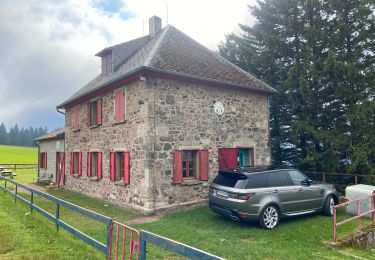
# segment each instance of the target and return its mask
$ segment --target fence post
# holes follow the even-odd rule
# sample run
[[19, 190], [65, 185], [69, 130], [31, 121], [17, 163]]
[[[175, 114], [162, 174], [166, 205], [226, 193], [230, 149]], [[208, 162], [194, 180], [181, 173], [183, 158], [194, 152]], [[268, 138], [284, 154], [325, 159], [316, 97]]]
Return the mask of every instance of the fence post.
[[31, 189], [31, 193], [30, 204], [31, 202], [30, 207], [30, 212], [33, 213], [33, 209], [32, 204], [33, 206], [34, 195], [32, 194], [34, 194], [32, 190]]
[[372, 223], [375, 224], [375, 219], [374, 204], [374, 198], [375, 194], [373, 194], [375, 193], [371, 194], [371, 210], [373, 210], [372, 215]]
[[323, 176], [323, 183], [327, 182], [326, 181], [326, 175], [324, 171]]
[[106, 242], [107, 250], [106, 255], [107, 259], [111, 259], [112, 249], [112, 221], [113, 223], [112, 218], [107, 224], [107, 233]]
[[17, 168], [17, 165], [15, 163], [14, 165], [14, 170], [18, 169]]
[[360, 201], [358, 200], [356, 201], [357, 207], [357, 214], [358, 222], [358, 226], [360, 226], [360, 213], [361, 215], [360, 210]]
[[146, 242], [143, 237], [144, 236], [142, 230], [140, 232], [139, 244], [140, 242], [139, 247], [139, 260], [146, 260], [146, 252], [147, 254], [146, 246]]
[[15, 197], [14, 198], [16, 204], [17, 195], [17, 191], [18, 187], [16, 183], [15, 188]]
[[336, 242], [337, 236], [337, 227], [336, 223], [337, 225], [337, 221], [336, 219], [337, 215], [336, 208], [334, 208], [333, 221], [333, 241]]
[[55, 219], [56, 223], [56, 227], [58, 233], [59, 230], [59, 221], [60, 211], [60, 207], [59, 203], [56, 203], [56, 221]]
[[7, 180], [5, 180], [5, 184], [4, 188], [5, 186], [4, 193], [5, 195], [6, 191], [5, 189], [7, 189]]

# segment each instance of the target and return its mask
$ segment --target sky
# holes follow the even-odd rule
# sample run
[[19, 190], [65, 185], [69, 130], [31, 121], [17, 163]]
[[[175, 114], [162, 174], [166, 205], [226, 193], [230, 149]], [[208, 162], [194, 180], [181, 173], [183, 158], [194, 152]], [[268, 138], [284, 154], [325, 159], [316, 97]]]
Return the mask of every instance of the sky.
[[64, 101], [80, 88], [100, 73], [101, 60], [93, 55], [104, 48], [148, 34], [148, 19], [155, 14], [162, 19], [162, 25], [171, 24], [215, 52], [219, 43], [225, 39], [225, 35], [233, 32], [240, 33], [238, 23], [251, 24], [253, 21], [248, 10], [248, 5], [253, 5], [256, 0], [0, 0], [0, 58], [0, 122], [4, 123], [8, 130], [17, 123], [19, 127], [46, 126], [51, 130], [64, 126], [64, 116], [56, 111], [56, 106]]

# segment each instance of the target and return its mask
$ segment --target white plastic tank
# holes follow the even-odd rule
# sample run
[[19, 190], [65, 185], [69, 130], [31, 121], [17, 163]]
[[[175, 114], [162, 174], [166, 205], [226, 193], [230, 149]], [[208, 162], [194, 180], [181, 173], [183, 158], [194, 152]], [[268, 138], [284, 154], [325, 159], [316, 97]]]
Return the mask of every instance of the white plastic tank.
[[[375, 186], [359, 184], [357, 185], [347, 186], [345, 190], [345, 196], [347, 200], [351, 200], [366, 196], [370, 196], [371, 194], [375, 193]], [[364, 199], [360, 201], [360, 212], [363, 213], [367, 211], [371, 210], [371, 200], [369, 197], [368, 199]], [[357, 215], [357, 208], [356, 203], [350, 203], [346, 208], [346, 212], [353, 215]], [[371, 214], [368, 214], [365, 216], [371, 218]]]

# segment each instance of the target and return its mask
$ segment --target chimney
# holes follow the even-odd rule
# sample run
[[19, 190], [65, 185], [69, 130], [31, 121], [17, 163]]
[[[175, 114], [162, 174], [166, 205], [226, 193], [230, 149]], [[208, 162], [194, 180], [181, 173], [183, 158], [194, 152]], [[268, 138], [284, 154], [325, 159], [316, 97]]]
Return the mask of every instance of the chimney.
[[154, 16], [149, 19], [149, 33], [150, 37], [153, 37], [161, 30], [162, 24], [161, 18], [157, 17], [158, 16]]

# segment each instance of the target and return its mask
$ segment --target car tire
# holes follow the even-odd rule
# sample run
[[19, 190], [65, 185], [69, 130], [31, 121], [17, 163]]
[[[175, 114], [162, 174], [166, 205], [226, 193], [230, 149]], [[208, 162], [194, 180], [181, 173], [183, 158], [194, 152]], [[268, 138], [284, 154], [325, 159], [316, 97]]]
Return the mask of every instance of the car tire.
[[279, 212], [278, 208], [274, 205], [267, 205], [262, 211], [259, 218], [259, 223], [260, 227], [267, 229], [272, 229], [276, 227], [279, 222]]
[[323, 211], [323, 215], [328, 216], [333, 216], [333, 206], [336, 204], [334, 199], [332, 195], [329, 195], [326, 200], [324, 204]]

